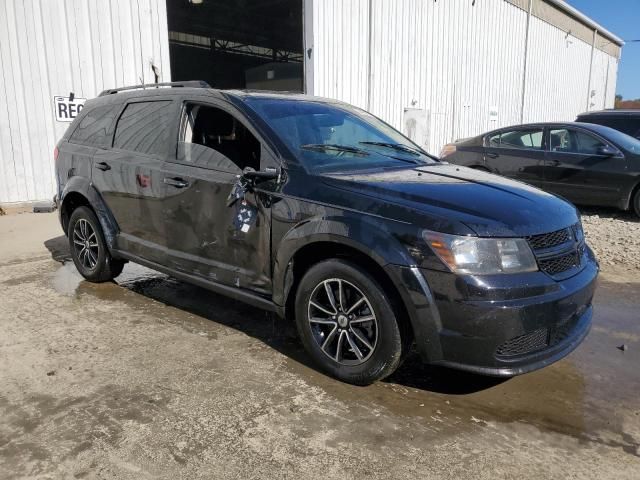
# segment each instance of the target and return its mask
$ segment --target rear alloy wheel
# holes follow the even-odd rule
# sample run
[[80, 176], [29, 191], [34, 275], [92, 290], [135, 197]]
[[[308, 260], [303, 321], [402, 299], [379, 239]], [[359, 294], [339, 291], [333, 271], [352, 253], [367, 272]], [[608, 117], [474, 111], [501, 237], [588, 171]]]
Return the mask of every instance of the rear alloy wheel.
[[67, 236], [68, 236], [71, 256], [78, 271], [87, 280], [98, 283], [112, 280], [122, 272], [124, 265], [123, 261], [114, 259], [108, 250], [100, 224], [94, 213], [90, 208], [83, 206], [74, 210], [69, 221]]
[[92, 227], [86, 219], [79, 219], [74, 226], [72, 239], [74, 247], [75, 253], [85, 269], [90, 270], [94, 269], [97, 264], [99, 253], [99, 246], [96, 234]]
[[407, 328], [400, 328], [399, 320], [386, 293], [368, 273], [355, 264], [335, 259], [321, 262], [311, 267], [300, 281], [295, 300], [296, 324], [301, 339], [306, 349], [316, 364], [331, 375], [345, 382], [360, 385], [366, 385], [386, 377], [396, 370], [410, 344]]

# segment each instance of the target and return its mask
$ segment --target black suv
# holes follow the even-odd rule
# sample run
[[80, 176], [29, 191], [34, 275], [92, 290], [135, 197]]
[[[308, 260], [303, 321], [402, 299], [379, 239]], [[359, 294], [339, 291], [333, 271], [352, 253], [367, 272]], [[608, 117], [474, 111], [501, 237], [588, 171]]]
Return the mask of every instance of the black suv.
[[349, 383], [367, 384], [394, 372], [414, 342], [426, 362], [492, 375], [510, 376], [541, 368], [569, 354], [585, 337], [590, 327], [598, 265], [584, 238], [578, 213], [572, 205], [551, 194], [499, 176], [440, 162], [388, 125], [367, 112], [337, 101], [301, 95], [216, 90], [187, 84], [105, 91], [87, 104], [56, 147], [59, 214], [77, 269], [88, 281], [103, 282], [117, 277], [128, 260], [294, 319], [303, 344], [314, 361], [327, 372]]
[[581, 114], [576, 118], [576, 122], [591, 123], [606, 126], [622, 132], [637, 139], [640, 139], [640, 109], [609, 109], [607, 110], [587, 112]]

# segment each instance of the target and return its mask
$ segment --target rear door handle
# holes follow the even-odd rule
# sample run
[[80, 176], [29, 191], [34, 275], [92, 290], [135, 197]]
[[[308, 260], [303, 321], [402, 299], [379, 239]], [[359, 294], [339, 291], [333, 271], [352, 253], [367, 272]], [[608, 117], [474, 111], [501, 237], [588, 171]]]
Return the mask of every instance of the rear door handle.
[[107, 171], [111, 169], [110, 165], [108, 163], [104, 162], [100, 162], [95, 164], [95, 168], [96, 168], [103, 171]]
[[177, 188], [184, 188], [189, 186], [189, 182], [182, 180], [184, 179], [178, 178], [169, 178], [165, 177], [163, 181], [165, 184], [173, 186]]
[[486, 157], [494, 159], [499, 157], [500, 155], [498, 153], [494, 153], [490, 152], [491, 153], [485, 153]]
[[557, 160], [549, 160], [548, 163], [549, 166], [559, 166], [561, 162]]

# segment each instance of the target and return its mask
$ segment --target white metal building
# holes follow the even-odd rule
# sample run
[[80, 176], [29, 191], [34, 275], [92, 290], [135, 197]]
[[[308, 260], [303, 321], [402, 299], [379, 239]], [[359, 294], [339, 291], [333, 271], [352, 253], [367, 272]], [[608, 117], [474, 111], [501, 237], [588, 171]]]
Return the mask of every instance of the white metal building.
[[302, 89], [308, 93], [341, 99], [373, 112], [437, 154], [443, 143], [505, 125], [534, 121], [573, 120], [578, 112], [613, 106], [622, 40], [560, 0], [236, 0], [2, 0], [0, 10], [0, 204], [48, 199], [54, 195], [53, 148], [82, 102], [107, 88], [159, 81], [203, 79], [218, 88]]

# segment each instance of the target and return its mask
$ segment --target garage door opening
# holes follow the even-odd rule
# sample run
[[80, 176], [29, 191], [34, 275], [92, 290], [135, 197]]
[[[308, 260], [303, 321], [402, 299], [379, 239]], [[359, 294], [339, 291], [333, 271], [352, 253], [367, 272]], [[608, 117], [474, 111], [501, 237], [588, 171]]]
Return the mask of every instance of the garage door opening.
[[302, 0], [167, 0], [170, 58], [173, 81], [206, 80], [213, 88], [230, 89], [249, 89], [303, 92], [303, 35]]

